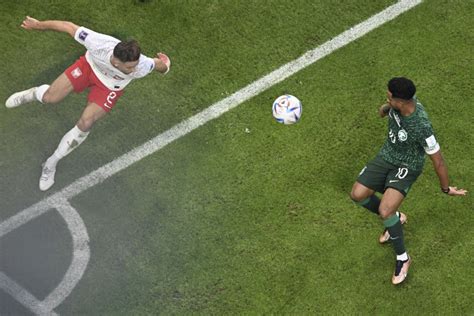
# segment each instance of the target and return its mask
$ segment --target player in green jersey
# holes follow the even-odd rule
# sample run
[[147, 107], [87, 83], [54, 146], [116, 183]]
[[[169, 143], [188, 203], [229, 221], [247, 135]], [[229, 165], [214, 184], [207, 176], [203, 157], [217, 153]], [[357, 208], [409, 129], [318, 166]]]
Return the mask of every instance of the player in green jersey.
[[[406, 251], [404, 244], [402, 224], [406, 222], [406, 215], [397, 210], [408, 193], [410, 188], [422, 171], [425, 159], [425, 153], [429, 156], [440, 181], [441, 191], [449, 195], [465, 195], [468, 191], [449, 185], [448, 171], [430, 121], [423, 106], [415, 97], [416, 87], [412, 81], [403, 77], [392, 78], [388, 83], [387, 103], [381, 106], [379, 113], [382, 118], [388, 116], [388, 136], [377, 156], [364, 167], [352, 188], [351, 198], [356, 202], [382, 218], [385, 230], [378, 240], [383, 243], [391, 239], [396, 255], [396, 265], [392, 280], [392, 284], [398, 284], [404, 281], [407, 275], [412, 260]], [[382, 193], [381, 200], [374, 192]]]

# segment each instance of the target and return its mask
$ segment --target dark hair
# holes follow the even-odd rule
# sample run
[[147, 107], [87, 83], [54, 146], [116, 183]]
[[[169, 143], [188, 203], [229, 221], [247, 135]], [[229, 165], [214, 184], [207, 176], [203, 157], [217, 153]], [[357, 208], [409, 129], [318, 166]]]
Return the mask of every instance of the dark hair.
[[114, 49], [113, 53], [114, 57], [118, 58], [119, 60], [123, 62], [136, 61], [140, 58], [141, 50], [136, 40], [130, 40], [128, 41], [124, 41], [117, 44]]
[[388, 90], [392, 93], [392, 97], [395, 98], [403, 99], [404, 100], [408, 100], [412, 99], [416, 92], [416, 88], [414, 84], [411, 80], [404, 77], [396, 77], [389, 80], [388, 85]]

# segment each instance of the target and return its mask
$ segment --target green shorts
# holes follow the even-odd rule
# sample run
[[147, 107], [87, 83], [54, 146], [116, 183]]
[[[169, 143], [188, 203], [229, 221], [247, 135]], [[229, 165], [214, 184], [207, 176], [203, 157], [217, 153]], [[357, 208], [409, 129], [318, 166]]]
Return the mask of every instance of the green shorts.
[[422, 171], [415, 171], [411, 170], [406, 167], [399, 167], [391, 164], [382, 159], [380, 156], [377, 156], [365, 166], [360, 173], [357, 181], [367, 187], [380, 193], [384, 193], [387, 188], [393, 188], [399, 191], [405, 196], [407, 195], [412, 185], [416, 180]]

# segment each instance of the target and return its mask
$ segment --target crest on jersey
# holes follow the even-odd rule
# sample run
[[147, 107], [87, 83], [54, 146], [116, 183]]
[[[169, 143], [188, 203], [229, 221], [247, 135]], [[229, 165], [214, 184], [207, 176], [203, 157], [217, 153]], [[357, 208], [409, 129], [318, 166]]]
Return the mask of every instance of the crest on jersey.
[[398, 134], [398, 138], [401, 142], [406, 141], [408, 136], [407, 132], [403, 129], [402, 129], [400, 130], [399, 130]]
[[79, 77], [82, 75], [82, 72], [79, 67], [76, 68], [71, 71], [71, 73], [72, 77], [77, 79]]

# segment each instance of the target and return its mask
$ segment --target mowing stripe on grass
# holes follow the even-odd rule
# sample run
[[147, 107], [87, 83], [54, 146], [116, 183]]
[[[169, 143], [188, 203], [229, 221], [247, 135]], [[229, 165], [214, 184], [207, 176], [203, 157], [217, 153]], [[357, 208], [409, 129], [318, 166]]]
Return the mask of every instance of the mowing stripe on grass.
[[75, 181], [60, 191], [31, 206], [0, 224], [0, 237], [38, 216], [57, 204], [57, 201], [67, 200], [92, 187], [133, 164], [163, 148], [170, 143], [223, 114], [278, 83], [282, 81], [340, 48], [350, 43], [414, 7], [422, 2], [422, 0], [402, 0], [397, 3], [372, 16], [368, 19], [354, 26], [337, 36], [314, 49], [307, 52], [297, 59], [286, 64], [274, 71], [250, 84], [226, 98], [212, 105], [203, 111], [184, 121], [118, 158]]
[[65, 220], [73, 236], [73, 243], [74, 249], [73, 260], [64, 278], [58, 286], [44, 301], [40, 301], [0, 271], [0, 289], [4, 290], [20, 303], [37, 314], [54, 314], [53, 309], [63, 302], [73, 289], [82, 276], [87, 266], [89, 258], [88, 239], [87, 231], [79, 215], [67, 201], [71, 198], [92, 187], [133, 164], [163, 148], [168, 144], [189, 133], [195, 129], [216, 118], [308, 66], [391, 20], [421, 3], [423, 0], [402, 0], [376, 14], [316, 48], [307, 52], [297, 59], [292, 61], [241, 89], [230, 96], [212, 105], [203, 111], [180, 123], [138, 147], [90, 173], [57, 192], [0, 223], [0, 238], [24, 224], [50, 210], [56, 208]]
[[159, 150], [168, 144], [232, 109], [276, 84], [282, 81], [340, 48], [357, 39], [422, 2], [422, 0], [402, 0], [359, 24], [351, 28], [316, 48], [307, 52], [299, 58], [284, 65], [224, 99], [212, 105], [206, 109], [190, 118], [178, 124], [140, 146], [125, 154], [85, 176], [77, 180], [56, 194], [64, 198], [68, 199], [101, 182], [134, 163]]

